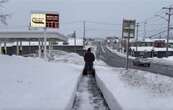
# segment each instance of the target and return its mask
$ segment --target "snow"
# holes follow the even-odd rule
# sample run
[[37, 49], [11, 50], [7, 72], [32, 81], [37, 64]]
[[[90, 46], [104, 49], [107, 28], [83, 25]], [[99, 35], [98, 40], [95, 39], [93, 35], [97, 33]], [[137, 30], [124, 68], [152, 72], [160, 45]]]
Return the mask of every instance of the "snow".
[[153, 63], [157, 63], [167, 65], [173, 65], [173, 56], [169, 56], [169, 57], [158, 58], [154, 57], [155, 58], [150, 58], [148, 59], [152, 60]]
[[[16, 56], [8, 56], [0, 55], [0, 76], [0, 110], [8, 109], [37, 110], [55, 110], [53, 109], [62, 110], [71, 110], [78, 84], [84, 64], [83, 57], [78, 55], [74, 53], [70, 53], [59, 51], [52, 51], [50, 57], [52, 57], [51, 61], [47, 62], [39, 58], [22, 57]], [[173, 109], [173, 104], [172, 106], [173, 98], [173, 78], [157, 74], [131, 69], [127, 71], [127, 70], [120, 68], [114, 68], [107, 66], [102, 60], [97, 60], [94, 62], [96, 71], [96, 77], [97, 83], [101, 90], [109, 106], [113, 110], [169, 110]], [[168, 60], [173, 61], [173, 56], [163, 60]], [[92, 46], [87, 47], [92, 47], [92, 51], [96, 51], [96, 47]], [[116, 53], [123, 56], [120, 52], [114, 51]], [[85, 109], [87, 102], [82, 105]], [[84, 91], [84, 96], [88, 96]]]
[[127, 71], [127, 70], [119, 68], [112, 68], [104, 66], [97, 66], [96, 69], [97, 73], [96, 78], [97, 76], [97, 82], [102, 91], [104, 96], [106, 96], [106, 100], [111, 109], [116, 110], [114, 109], [121, 110], [169, 110], [173, 109], [173, 104], [172, 106], [173, 98], [173, 87], [172, 82], [173, 84], [173, 78], [156, 74], [141, 71], [132, 69]]
[[[126, 58], [127, 57], [125, 53], [118, 52], [116, 49], [112, 49], [112, 48], [107, 46], [106, 48], [108, 49], [113, 53], [117, 54], [118, 56]], [[135, 59], [135, 57], [129, 56], [130, 59]]]
[[[76, 38], [76, 45], [80, 45], [83, 46], [83, 39], [81, 38]], [[74, 38], [69, 38], [68, 41], [69, 45], [75, 45], [75, 43]]]
[[[153, 42], [159, 40], [160, 41], [161, 40], [165, 42], [168, 40], [166, 39], [151, 39], [147, 38], [143, 40], [146, 42]], [[173, 41], [172, 39], [169, 39], [169, 43], [172, 43]]]
[[[151, 62], [156, 63], [167, 65], [173, 65], [173, 56], [168, 56], [170, 57], [156, 58], [158, 57], [148, 58]], [[118, 51], [107, 46], [107, 50], [108, 49], [112, 52], [118, 55], [118, 56], [126, 58], [126, 57], [125, 53], [118, 52]], [[149, 51], [146, 49], [152, 49], [149, 47], [144, 47], [146, 48], [143, 47], [139, 48], [138, 46], [138, 50], [141, 51]], [[161, 51], [165, 49], [166, 48], [157, 48], [157, 50], [155, 49], [153, 50], [157, 51]], [[130, 59], [135, 59], [135, 57], [129, 56]], [[131, 49], [136, 49], [136, 47], [135, 47]]]
[[[26, 42], [28, 41], [22, 41], [21, 44], [23, 46], [30, 46], [28, 45], [34, 46], [38, 46], [39, 44], [39, 42], [34, 41], [28, 42], [30, 41]], [[17, 44], [17, 42], [7, 42], [6, 45], [7, 47], [16, 46]], [[2, 42], [0, 45], [3, 46], [5, 45], [3, 44]], [[20, 42], [18, 42], [18, 45], [20, 45]], [[49, 45], [49, 42], [47, 42], [47, 45]]]
[[[137, 50], [140, 51], [153, 51], [151, 50], [158, 51], [166, 51], [166, 48], [159, 48], [147, 46], [146, 47], [142, 46], [144, 47], [137, 47]], [[136, 50], [136, 47], [129, 47], [133, 50], [133, 49]], [[167, 49], [170, 51], [173, 51], [173, 49], [171, 48]]]
[[[55, 57], [54, 61], [50, 62], [45, 62], [44, 60], [37, 58], [27, 58], [16, 56], [6, 56], [0, 55], [0, 68], [1, 66], [0, 73], [1, 77], [0, 78], [0, 110], [8, 109], [35, 110], [55, 110], [53, 109], [62, 110], [70, 110], [72, 106], [77, 85], [78, 81], [81, 76], [81, 74], [83, 66], [79, 64], [74, 61], [69, 61], [71, 56], [75, 56], [75, 57], [77, 61], [79, 56], [78, 56], [74, 54], [69, 54], [69, 56], [64, 53], [62, 53], [57, 56], [53, 56]], [[58, 58], [59, 55], [60, 58]], [[57, 57], [57, 61], [56, 60]]]
[[[143, 71], [133, 69], [127, 70], [126, 70], [122, 68], [116, 68], [110, 67], [103, 63], [105, 65], [101, 65], [95, 64], [96, 74], [96, 79], [97, 83], [103, 94], [111, 110], [172, 110], [173, 108], [172, 101], [173, 103], [173, 87], [172, 82], [173, 84], [173, 78], [166, 76], [161, 75]], [[108, 49], [122, 57], [125, 57], [125, 55], [112, 49], [108, 47], [107, 46]], [[166, 59], [172, 61], [173, 57], [167, 57], [170, 59]]]
[[[153, 49], [153, 47], [148, 47], [150, 46], [146, 47], [137, 47], [137, 50], [140, 51], [152, 51]], [[136, 51], [136, 47], [130, 47], [131, 49]]]

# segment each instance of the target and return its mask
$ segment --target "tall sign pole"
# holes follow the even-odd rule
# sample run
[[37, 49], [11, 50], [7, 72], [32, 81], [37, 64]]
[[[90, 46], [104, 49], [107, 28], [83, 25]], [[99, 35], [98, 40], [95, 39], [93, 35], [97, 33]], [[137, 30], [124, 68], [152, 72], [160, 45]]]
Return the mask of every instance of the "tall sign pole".
[[136, 53], [138, 50], [138, 39], [139, 27], [139, 23], [137, 23], [136, 26], [137, 30], [136, 28]]
[[126, 48], [127, 54], [127, 55], [126, 58], [127, 56], [126, 61], [126, 70], [128, 70], [129, 60], [129, 47], [130, 35], [130, 31], [128, 31], [127, 46], [127, 50]]
[[129, 41], [130, 43], [130, 38], [134, 38], [135, 36], [135, 30], [136, 24], [136, 20], [131, 20], [123, 19], [123, 24], [122, 33], [122, 37], [126, 39], [126, 43], [125, 44], [127, 56], [126, 57], [126, 70], [128, 70], [129, 66], [129, 49], [130, 45]]

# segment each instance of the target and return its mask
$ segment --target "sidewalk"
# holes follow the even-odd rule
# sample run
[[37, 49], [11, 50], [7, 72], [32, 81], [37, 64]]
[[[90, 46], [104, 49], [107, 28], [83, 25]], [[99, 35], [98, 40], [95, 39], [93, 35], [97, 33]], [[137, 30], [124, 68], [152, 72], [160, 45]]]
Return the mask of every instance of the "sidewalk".
[[172, 78], [165, 76], [153, 74], [148, 72], [144, 72], [136, 70], [131, 70], [127, 71], [123, 69], [105, 67], [101, 66], [97, 66], [96, 69], [97, 73], [96, 76], [97, 82], [108, 104], [112, 110], [163, 110], [169, 110], [173, 109], [173, 104], [172, 106], [173, 98], [173, 78]]

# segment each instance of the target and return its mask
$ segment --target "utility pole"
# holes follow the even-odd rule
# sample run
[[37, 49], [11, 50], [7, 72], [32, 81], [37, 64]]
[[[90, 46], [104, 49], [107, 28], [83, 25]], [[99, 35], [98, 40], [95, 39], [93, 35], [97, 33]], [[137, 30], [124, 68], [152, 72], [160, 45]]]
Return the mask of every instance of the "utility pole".
[[167, 18], [168, 23], [167, 28], [167, 37], [166, 50], [166, 57], [168, 57], [168, 53], [169, 43], [170, 29], [170, 23], [171, 15], [173, 15], [171, 12], [173, 9], [173, 7], [164, 7], [161, 9], [165, 9], [169, 11], [165, 14], [168, 15], [168, 20]]
[[74, 42], [74, 52], [77, 52], [76, 45], [76, 32], [75, 30], [73, 34]]
[[45, 26], [44, 31], [44, 59], [47, 60], [47, 39], [46, 32], [47, 28]]
[[[129, 47], [130, 35], [130, 30], [129, 28], [128, 32], [127, 45], [127, 50], [126, 48], [127, 53], [126, 60], [126, 70], [128, 70], [129, 66]], [[130, 28], [130, 25], [129, 26]]]
[[146, 33], [147, 35], [146, 31], [146, 27], [147, 21], [145, 21], [144, 24], [144, 32], [143, 41], [146, 37]]
[[138, 33], [139, 29], [138, 31], [139, 27], [139, 23], [137, 23], [136, 26], [137, 27], [136, 34], [136, 51], [137, 53], [138, 41], [138, 35], [139, 31]]
[[86, 33], [86, 21], [83, 21], [83, 46], [85, 46], [85, 40], [86, 38], [85, 39], [86, 35], [85, 37]]

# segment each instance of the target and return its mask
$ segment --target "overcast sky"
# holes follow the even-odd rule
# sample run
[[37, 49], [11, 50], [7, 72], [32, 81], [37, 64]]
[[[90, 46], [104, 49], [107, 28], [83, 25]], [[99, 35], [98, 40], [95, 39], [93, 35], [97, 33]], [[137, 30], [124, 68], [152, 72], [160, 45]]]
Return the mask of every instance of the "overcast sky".
[[166, 22], [158, 17], [152, 17], [156, 14], [158, 14], [166, 17], [163, 10], [162, 12], [160, 9], [165, 6], [173, 5], [173, 0], [9, 0], [9, 2], [4, 4], [5, 8], [1, 8], [3, 11], [11, 14], [11, 16], [8, 20], [8, 26], [2, 26], [1, 24], [1, 28], [16, 29], [21, 29], [28, 26], [30, 18], [31, 11], [38, 11], [36, 10], [45, 11], [55, 11], [59, 12], [60, 16], [60, 27], [59, 32], [66, 34], [72, 33], [75, 29], [77, 32], [78, 37], [82, 37], [82, 33], [83, 29], [82, 22], [84, 19], [86, 22], [86, 37], [96, 37], [117, 36], [121, 36], [121, 26], [123, 18], [132, 18], [137, 20], [137, 22], [140, 22], [140, 36], [143, 37], [144, 24], [141, 23], [145, 20], [147, 20], [147, 26], [146, 24], [147, 32], [147, 36], [163, 30], [166, 26]]

